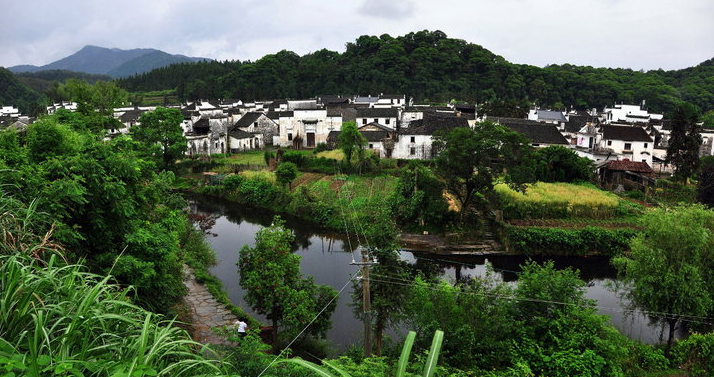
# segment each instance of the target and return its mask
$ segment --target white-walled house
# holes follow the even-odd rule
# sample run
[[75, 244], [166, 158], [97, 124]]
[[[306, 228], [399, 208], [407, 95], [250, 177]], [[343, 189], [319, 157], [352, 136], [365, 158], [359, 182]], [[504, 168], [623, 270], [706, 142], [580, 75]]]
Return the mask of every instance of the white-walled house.
[[229, 149], [231, 153], [236, 153], [238, 152], [256, 149], [262, 149], [264, 146], [264, 138], [262, 133], [258, 132], [248, 132], [239, 128], [235, 128], [228, 132], [228, 139]]
[[280, 112], [271, 116], [271, 120], [277, 118], [279, 131], [278, 146], [285, 147], [291, 146], [295, 148], [313, 148], [320, 143], [326, 143], [328, 135], [332, 131], [340, 131], [342, 126], [342, 117], [338, 114], [331, 112], [329, 117], [326, 109], [311, 109], [307, 110], [299, 110]]
[[406, 128], [400, 128], [397, 134], [397, 140], [392, 157], [404, 159], [430, 159], [434, 157], [432, 146], [432, 136], [436, 131], [444, 129], [450, 129], [458, 127], [470, 127], [466, 118], [453, 116], [439, 116], [426, 114], [424, 118], [411, 122]]
[[402, 94], [398, 94], [394, 95], [380, 95], [377, 101], [373, 105], [373, 107], [378, 108], [392, 108], [390, 107], [402, 108], [407, 105], [406, 96]]
[[231, 130], [236, 129], [240, 129], [249, 133], [259, 133], [262, 135], [261, 140], [261, 145], [272, 145], [274, 137], [279, 135], [278, 123], [277, 123], [264, 114], [259, 112], [248, 112], [235, 122], [231, 128]]
[[4, 106], [4, 105], [0, 107], [0, 117], [7, 117], [18, 118], [20, 115], [19, 109], [13, 105], [9, 106]]
[[653, 166], [654, 145], [654, 140], [644, 128], [639, 126], [623, 126], [604, 125], [600, 126], [591, 126], [587, 127], [578, 133], [578, 139], [575, 151], [581, 156], [590, 158], [597, 163], [612, 160], [627, 160], [646, 163], [650, 166]]
[[366, 125], [370, 123], [377, 123], [383, 125], [392, 129], [396, 129], [399, 118], [399, 109], [395, 108], [357, 108], [356, 121], [358, 127]]
[[651, 120], [660, 120], [663, 118], [663, 114], [650, 113], [646, 110], [644, 100], [642, 105], [630, 105], [624, 104], [614, 105], [613, 107], [604, 109], [601, 115], [601, 120], [607, 124], [615, 122], [638, 123], [647, 123]]
[[529, 109], [528, 120], [544, 123], [554, 124], [560, 127], [564, 126], [567, 121], [568, 121], [566, 117], [563, 113], [559, 111], [547, 110], [536, 108], [534, 109]]

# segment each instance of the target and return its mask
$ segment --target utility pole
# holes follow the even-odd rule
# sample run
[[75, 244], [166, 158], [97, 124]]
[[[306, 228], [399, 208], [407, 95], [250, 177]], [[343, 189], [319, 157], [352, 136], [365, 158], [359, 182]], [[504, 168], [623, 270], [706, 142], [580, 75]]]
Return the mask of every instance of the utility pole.
[[362, 262], [352, 262], [351, 264], [360, 266], [362, 275], [363, 301], [364, 327], [364, 353], [365, 357], [370, 357], [372, 354], [371, 334], [372, 330], [371, 321], [371, 301], [370, 290], [369, 273], [370, 267], [373, 263], [369, 258], [367, 250], [360, 248], [362, 257]]

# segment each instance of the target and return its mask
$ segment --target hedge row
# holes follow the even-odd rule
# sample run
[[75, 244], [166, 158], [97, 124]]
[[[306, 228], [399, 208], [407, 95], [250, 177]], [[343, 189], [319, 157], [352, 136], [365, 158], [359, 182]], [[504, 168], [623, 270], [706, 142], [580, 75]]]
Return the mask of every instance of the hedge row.
[[571, 230], [558, 228], [518, 227], [505, 225], [505, 242], [509, 250], [529, 255], [548, 255], [579, 256], [596, 253], [606, 255], [615, 255], [628, 249], [629, 242], [639, 231], [632, 229], [607, 229], [589, 226], [584, 228]]

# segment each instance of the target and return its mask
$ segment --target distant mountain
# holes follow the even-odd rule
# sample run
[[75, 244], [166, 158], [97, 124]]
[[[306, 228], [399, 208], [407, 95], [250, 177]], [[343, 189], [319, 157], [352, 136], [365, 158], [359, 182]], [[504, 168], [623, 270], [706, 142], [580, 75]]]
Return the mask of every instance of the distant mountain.
[[116, 78], [119, 77], [125, 77], [150, 71], [154, 69], [178, 63], [202, 61], [207, 59], [187, 57], [182, 55], [173, 55], [157, 50], [153, 51], [137, 57], [126, 62], [107, 72], [108, 75]]
[[188, 57], [181, 55], [172, 55], [156, 49], [138, 49], [124, 50], [116, 48], [112, 49], [88, 45], [72, 55], [40, 67], [29, 65], [20, 65], [7, 68], [13, 72], [35, 72], [51, 70], [63, 70], [96, 74], [105, 74], [114, 77], [124, 77], [149, 71], [153, 69], [176, 63], [187, 62], [192, 62], [209, 59]]

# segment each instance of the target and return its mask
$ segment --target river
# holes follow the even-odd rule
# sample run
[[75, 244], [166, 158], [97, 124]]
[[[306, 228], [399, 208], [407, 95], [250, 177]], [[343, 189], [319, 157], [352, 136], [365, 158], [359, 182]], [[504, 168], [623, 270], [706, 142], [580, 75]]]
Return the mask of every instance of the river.
[[[242, 245], [253, 245], [256, 232], [271, 222], [272, 214], [263, 210], [246, 207], [240, 204], [213, 198], [190, 197], [191, 212], [211, 218], [208, 228], [207, 240], [217, 254], [217, 264], [209, 271], [221, 280], [232, 302], [266, 323], [265, 319], [251, 310], [243, 300], [244, 291], [238, 283], [237, 263]], [[548, 257], [550, 258], [532, 258], [537, 261], [553, 260], [557, 268], [573, 267], [579, 270], [582, 278], [586, 283], [586, 297], [595, 300], [599, 313], [610, 317], [612, 324], [628, 337], [652, 344], [661, 342], [661, 326], [648, 323], [648, 318], [639, 312], [631, 313], [624, 310], [628, 302], [611, 287], [616, 281], [616, 273], [609, 263], [608, 257]], [[296, 239], [293, 249], [301, 258], [301, 270], [303, 274], [313, 276], [316, 283], [328, 285], [337, 290], [342, 288], [357, 270], [357, 266], [351, 265], [353, 254], [350, 250], [356, 246], [356, 240], [334, 232], [319, 228], [300, 220], [285, 218], [287, 226], [293, 229]], [[483, 276], [487, 271], [486, 263], [490, 263], [496, 276], [504, 281], [515, 282], [519, 265], [529, 258], [522, 256], [448, 257], [402, 251], [401, 258], [413, 264], [428, 263], [437, 265], [445, 279], [453, 280], [458, 276]], [[332, 315], [332, 327], [326, 338], [338, 349], [342, 349], [361, 342], [363, 326], [355, 317], [351, 306], [353, 285], [349, 284], [340, 295], [336, 310]]]

